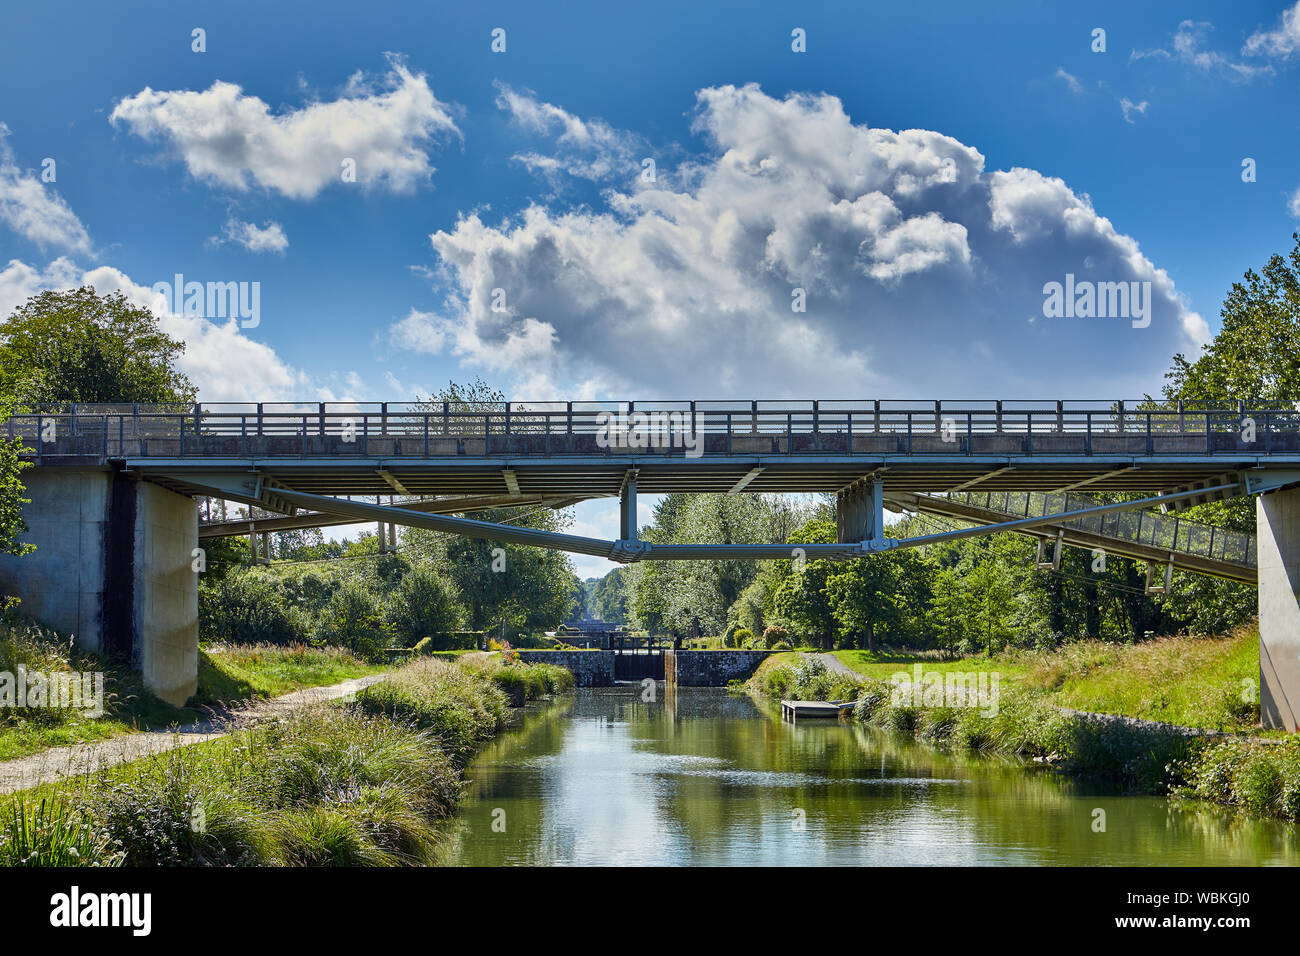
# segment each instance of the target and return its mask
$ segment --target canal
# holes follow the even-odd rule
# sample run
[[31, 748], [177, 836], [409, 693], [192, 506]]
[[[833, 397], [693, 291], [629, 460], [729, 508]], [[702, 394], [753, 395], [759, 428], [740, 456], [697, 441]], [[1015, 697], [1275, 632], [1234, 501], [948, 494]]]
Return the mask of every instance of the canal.
[[[1300, 861], [1300, 827], [1238, 816], [1162, 797], [1131, 797], [1011, 761], [951, 756], [853, 724], [824, 721], [782, 722], [776, 710], [718, 688], [682, 688], [670, 696], [660, 682], [654, 701], [644, 701], [638, 685], [583, 689], [557, 702], [530, 708], [518, 726], [491, 742], [466, 769], [470, 787], [462, 809], [448, 830], [444, 861], [461, 865], [996, 865], [1156, 865], [1295, 864]], [[1104, 832], [1096, 832], [1097, 810], [1104, 811]]]

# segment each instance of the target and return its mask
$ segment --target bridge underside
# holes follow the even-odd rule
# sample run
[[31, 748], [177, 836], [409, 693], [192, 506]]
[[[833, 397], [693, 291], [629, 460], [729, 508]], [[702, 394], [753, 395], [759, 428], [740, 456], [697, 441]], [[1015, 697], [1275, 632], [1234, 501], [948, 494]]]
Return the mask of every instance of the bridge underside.
[[[406, 494], [418, 496], [517, 494], [558, 498], [617, 497], [629, 469], [635, 469], [642, 494], [693, 493], [730, 493], [739, 485], [747, 493], [836, 493], [867, 475], [885, 477], [889, 492], [940, 492], [977, 486], [983, 491], [1059, 492], [1084, 487], [1095, 493], [1153, 493], [1216, 480], [1224, 474], [1263, 467], [1259, 458], [1094, 457], [1086, 459], [1019, 458], [975, 459], [964, 457], [915, 459], [820, 456], [795, 458], [734, 455], [721, 460], [708, 458], [656, 460], [654, 456], [601, 457], [566, 460], [506, 457], [478, 462], [376, 458], [362, 460], [258, 458], [219, 460], [207, 458], [127, 458], [124, 463], [131, 472], [182, 493], [200, 493], [210, 475], [255, 471], [285, 486], [311, 494], [339, 496], [394, 495], [396, 482]], [[1300, 455], [1292, 465], [1300, 468]]]

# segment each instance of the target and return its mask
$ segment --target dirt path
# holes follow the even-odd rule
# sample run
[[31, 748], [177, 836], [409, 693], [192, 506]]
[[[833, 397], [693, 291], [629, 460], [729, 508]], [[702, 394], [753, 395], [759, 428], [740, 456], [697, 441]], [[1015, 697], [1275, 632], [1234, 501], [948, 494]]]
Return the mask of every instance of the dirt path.
[[837, 658], [832, 653], [804, 653], [805, 657], [821, 660], [825, 665], [828, 671], [832, 673], [838, 673], [858, 677], [862, 677]]
[[327, 686], [308, 688], [229, 712], [219, 719], [200, 721], [185, 726], [147, 731], [96, 742], [56, 748], [37, 754], [0, 763], [0, 794], [15, 792], [62, 779], [91, 773], [181, 747], [202, 743], [229, 734], [234, 728], [320, 702], [346, 698], [388, 676], [379, 673]]

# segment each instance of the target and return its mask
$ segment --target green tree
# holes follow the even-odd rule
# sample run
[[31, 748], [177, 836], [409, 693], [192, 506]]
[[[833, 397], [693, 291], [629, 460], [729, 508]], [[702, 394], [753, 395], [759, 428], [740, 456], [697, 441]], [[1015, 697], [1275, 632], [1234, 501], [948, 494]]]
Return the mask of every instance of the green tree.
[[11, 395], [19, 403], [189, 403], [195, 399], [196, 389], [175, 364], [186, 346], [161, 330], [158, 318], [149, 310], [132, 305], [121, 292], [101, 296], [88, 286], [76, 290], [43, 292], [16, 309], [0, 327], [0, 393]]
[[375, 595], [360, 580], [347, 579], [335, 590], [320, 615], [317, 638], [325, 643], [343, 646], [362, 656], [374, 659], [387, 643], [387, 635], [381, 607]]
[[1293, 233], [1294, 248], [1285, 256], [1275, 253], [1258, 273], [1248, 269], [1242, 281], [1233, 283], [1221, 310], [1222, 328], [1212, 341], [1203, 346], [1201, 355], [1189, 362], [1181, 353], [1175, 356], [1164, 391], [1166, 398], [1209, 407], [1228, 408], [1243, 400], [1249, 407], [1293, 408], [1300, 399], [1300, 233]]
[[[824, 649], [833, 647], [838, 625], [831, 596], [828, 592], [828, 580], [836, 574], [835, 563], [825, 560], [807, 560], [801, 557], [780, 564], [790, 570], [776, 587], [772, 596], [773, 608], [780, 617], [793, 625], [800, 631], [816, 638]], [[802, 525], [793, 532], [790, 543], [793, 551], [800, 544], [835, 543], [836, 533], [834, 525], [828, 521], [812, 520]]]
[[625, 568], [620, 567], [612, 570], [602, 578], [594, 582], [591, 589], [590, 609], [598, 619], [610, 623], [617, 624], [626, 623], [628, 619], [627, 573]]
[[463, 626], [464, 611], [452, 586], [426, 564], [417, 564], [406, 574], [386, 598], [385, 616], [391, 630], [402, 646], [412, 646], [423, 638], [457, 630]]

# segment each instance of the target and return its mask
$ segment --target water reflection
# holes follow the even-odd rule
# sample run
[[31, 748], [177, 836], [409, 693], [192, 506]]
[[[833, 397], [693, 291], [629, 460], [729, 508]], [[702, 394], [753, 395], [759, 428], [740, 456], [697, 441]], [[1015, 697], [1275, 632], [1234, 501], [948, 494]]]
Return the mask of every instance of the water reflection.
[[[1156, 797], [1127, 797], [1012, 761], [950, 756], [860, 726], [824, 721], [782, 722], [775, 711], [713, 688], [683, 688], [665, 698], [660, 684], [658, 701], [643, 702], [639, 685], [582, 690], [558, 703], [530, 710], [521, 726], [488, 745], [467, 770], [472, 784], [463, 809], [449, 828], [443, 857], [450, 863], [468, 865], [530, 864], [747, 865], [1072, 864], [1113, 865], [1294, 864], [1300, 857], [1296, 826], [1246, 819]], [[1097, 807], [1105, 811], [1106, 832], [1092, 829]]]

